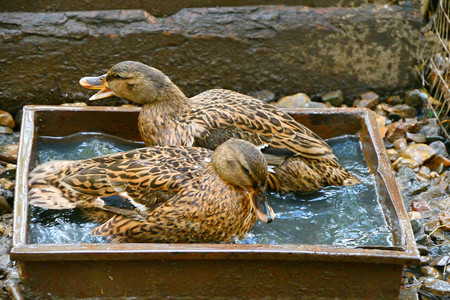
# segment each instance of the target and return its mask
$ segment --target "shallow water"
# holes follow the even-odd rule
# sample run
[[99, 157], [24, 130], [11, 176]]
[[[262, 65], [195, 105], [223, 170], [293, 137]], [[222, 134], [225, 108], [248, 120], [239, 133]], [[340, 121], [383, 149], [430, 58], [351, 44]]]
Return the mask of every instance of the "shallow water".
[[[346, 136], [328, 140], [341, 164], [360, 179], [362, 184], [349, 187], [327, 187], [318, 192], [305, 194], [293, 193], [282, 195], [275, 193], [269, 193], [268, 197], [276, 215], [275, 220], [269, 224], [264, 224], [258, 221], [249, 233], [247, 238], [236, 243], [255, 244], [304, 244], [353, 246], [372, 245], [392, 246], [392, 236], [388, 229], [379, 205], [374, 185], [374, 178], [365, 165], [360, 143], [358, 138]], [[97, 243], [108, 242], [105, 238], [91, 236], [90, 232], [97, 224], [85, 220], [80, 212], [75, 209], [63, 211], [42, 209], [30, 206], [31, 212], [29, 243]], [[105, 136], [85, 134], [56, 139], [41, 139], [38, 143], [38, 163], [59, 159], [84, 159], [95, 156], [141, 147], [142, 143], [132, 143], [122, 140]]]
[[339, 160], [340, 164], [357, 177], [362, 183], [358, 185], [342, 187], [334, 186], [326, 187], [318, 192], [310, 193], [291, 193], [284, 195], [276, 193], [270, 193], [269, 200], [275, 213], [275, 220], [269, 224], [259, 222], [253, 227], [248, 236], [242, 243], [259, 244], [313, 244], [351, 246], [374, 245], [393, 246], [392, 235], [388, 229], [380, 206], [377, 201], [377, 196], [374, 184], [374, 177], [366, 166], [358, 137], [345, 136], [327, 140]]

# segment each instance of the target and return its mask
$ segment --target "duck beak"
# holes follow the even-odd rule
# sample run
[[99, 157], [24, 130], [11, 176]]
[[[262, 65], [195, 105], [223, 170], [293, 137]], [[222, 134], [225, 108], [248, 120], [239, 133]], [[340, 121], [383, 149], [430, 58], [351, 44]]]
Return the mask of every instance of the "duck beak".
[[92, 100], [97, 100], [109, 97], [114, 96], [113, 92], [107, 87], [106, 78], [106, 74], [96, 77], [84, 77], [80, 79], [79, 84], [84, 87], [88, 89], [99, 89], [101, 90], [89, 98], [89, 100], [94, 101]]
[[262, 190], [258, 191], [250, 192], [250, 197], [252, 206], [258, 219], [265, 223], [269, 223], [273, 221], [274, 217], [274, 212], [272, 208], [270, 206], [268, 202], [267, 197], [265, 190]]

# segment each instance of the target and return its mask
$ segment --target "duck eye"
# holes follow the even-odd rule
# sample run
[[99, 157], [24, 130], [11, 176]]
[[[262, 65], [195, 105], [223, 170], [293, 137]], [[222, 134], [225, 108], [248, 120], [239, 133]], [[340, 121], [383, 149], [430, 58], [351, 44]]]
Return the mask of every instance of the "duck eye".
[[132, 83], [127, 83], [128, 87], [133, 87], [136, 85]]
[[108, 81], [112, 79], [126, 79], [120, 75], [116, 73], [113, 74], [108, 74], [106, 80]]

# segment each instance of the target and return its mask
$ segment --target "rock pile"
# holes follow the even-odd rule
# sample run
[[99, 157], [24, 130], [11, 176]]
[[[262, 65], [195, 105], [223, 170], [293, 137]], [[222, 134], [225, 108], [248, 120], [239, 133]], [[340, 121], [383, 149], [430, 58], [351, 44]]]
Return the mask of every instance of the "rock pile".
[[[377, 114], [377, 122], [396, 176], [419, 248], [422, 262], [420, 267], [408, 266], [405, 270], [404, 287], [428, 292], [441, 297], [450, 297], [450, 197], [449, 193], [450, 173], [450, 158], [449, 154], [450, 142], [439, 124], [439, 120], [425, 116], [427, 109], [427, 103], [431, 102], [436, 105], [436, 100], [428, 98], [427, 94], [416, 89], [405, 92], [404, 97], [393, 95], [382, 101], [376, 93], [370, 91], [360, 94], [354, 103], [353, 107], [364, 107], [374, 110]], [[340, 91], [333, 91], [322, 96], [322, 102], [314, 102], [309, 99], [298, 102], [299, 94], [285, 97], [276, 102], [276, 106], [289, 108], [310, 107], [328, 107], [332, 106], [346, 107], [339, 100]]]
[[[354, 107], [363, 107], [371, 109], [377, 113], [377, 121], [382, 136], [405, 203], [421, 256], [421, 266], [409, 266], [404, 269], [404, 288], [410, 288], [442, 297], [450, 297], [450, 198], [449, 193], [450, 171], [450, 158], [449, 154], [450, 142], [446, 137], [437, 119], [426, 116], [426, 105], [430, 100], [426, 94], [419, 90], [410, 90], [404, 96], [394, 95], [382, 100], [377, 94], [371, 91], [360, 94], [354, 102]], [[6, 291], [13, 294], [18, 290], [18, 274], [7, 254], [10, 248], [13, 195], [19, 136], [15, 130], [15, 122], [13, 117], [5, 111], [0, 111], [0, 266], [0, 280], [7, 289], [0, 291], [0, 298], [6, 297]], [[267, 90], [251, 95], [284, 108], [318, 108], [345, 107], [343, 93], [339, 90], [329, 92], [312, 100], [308, 95], [301, 93], [284, 97], [275, 102], [275, 94]]]

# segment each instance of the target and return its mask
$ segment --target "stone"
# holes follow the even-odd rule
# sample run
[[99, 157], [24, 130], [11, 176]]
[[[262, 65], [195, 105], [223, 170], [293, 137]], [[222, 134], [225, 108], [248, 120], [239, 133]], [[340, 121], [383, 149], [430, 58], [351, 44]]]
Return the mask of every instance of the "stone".
[[397, 181], [400, 186], [403, 196], [411, 196], [419, 194], [427, 190], [430, 185], [430, 182], [422, 182], [418, 181], [416, 177], [416, 173], [410, 168], [406, 167], [401, 167], [398, 171], [396, 177]]
[[416, 277], [413, 273], [409, 272], [405, 272], [405, 276], [407, 280], [408, 283], [411, 284], [417, 281]]
[[407, 141], [405, 138], [400, 138], [396, 140], [393, 143], [395, 150], [400, 151], [402, 151], [408, 146]]
[[433, 207], [434, 207], [439, 211], [446, 211], [450, 206], [450, 197], [446, 197], [448, 198], [441, 199], [437, 199], [431, 203]]
[[9, 179], [14, 180], [16, 173], [16, 166], [17, 165], [8, 163], [4, 166], [0, 164], [0, 177]]
[[421, 134], [407, 132], [406, 135], [407, 140], [412, 141], [416, 143], [426, 143], [426, 139], [425, 135]]
[[425, 266], [421, 267], [421, 273], [425, 276], [433, 277], [434, 278], [438, 279], [442, 279], [442, 275], [440, 273], [436, 268], [429, 266]]
[[387, 149], [387, 154], [391, 162], [394, 162], [395, 161], [400, 157], [397, 150], [393, 149]]
[[399, 157], [396, 161], [392, 163], [392, 167], [396, 170], [398, 170], [401, 168], [406, 167], [412, 169], [419, 167], [419, 164], [414, 160], [409, 158]]
[[388, 103], [390, 105], [394, 105], [401, 104], [403, 103], [403, 99], [399, 96], [398, 95], [395, 95], [391, 96], [386, 99], [386, 103]]
[[423, 289], [441, 297], [450, 297], [450, 283], [447, 282], [442, 280], [432, 278], [435, 280], [425, 280], [423, 283], [422, 287]]
[[415, 238], [418, 247], [420, 245], [427, 247], [424, 245], [429, 245], [431, 243], [431, 239], [430, 238], [427, 234], [423, 233], [423, 230], [419, 231], [421, 232], [416, 233]]
[[[393, 144], [389, 141], [386, 139], [383, 140], [383, 141], [386, 149], [390, 149], [394, 148]], [[381, 128], [380, 131], [384, 139], [384, 131], [385, 130], [382, 130], [386, 128]]]
[[399, 152], [399, 153], [403, 158], [410, 159], [414, 160], [419, 166], [432, 157], [436, 154], [435, 150], [433, 148], [426, 144], [418, 143], [420, 144], [414, 144], [407, 147], [400, 151]]
[[436, 266], [443, 267], [449, 265], [450, 265], [450, 256], [448, 255], [444, 256], [443, 256], [435, 258], [433, 262], [432, 261], [432, 266]]
[[428, 211], [432, 209], [427, 201], [419, 200], [417, 201], [412, 201], [411, 206], [413, 211], [422, 212]]
[[444, 145], [447, 140], [447, 139], [441, 136], [427, 136], [427, 141], [425, 141], [429, 144], [433, 143], [431, 142], [439, 141], [444, 142]]
[[371, 109], [378, 105], [379, 99], [379, 95], [373, 92], [369, 91], [370, 92], [366, 92], [359, 95], [357, 100], [356, 101], [353, 106], [356, 107], [367, 108]]
[[418, 131], [420, 127], [419, 123], [415, 120], [405, 120], [405, 122], [401, 121], [397, 122], [394, 122], [386, 126], [385, 131], [385, 139], [392, 143], [393, 142], [398, 139], [404, 137], [406, 137], [406, 133], [409, 132], [414, 133]]
[[446, 192], [445, 188], [442, 187], [438, 185], [433, 185], [435, 186], [431, 186], [426, 192], [420, 194], [420, 195], [416, 197], [430, 202], [447, 196], [447, 192]]
[[[421, 223], [420, 219], [414, 219], [410, 221], [411, 227], [412, 228], [414, 233], [418, 233], [422, 227], [422, 223]], [[413, 211], [411, 211], [420, 215], [422, 215], [419, 212]], [[413, 217], [415, 217], [414, 215]]]
[[450, 159], [447, 158], [441, 155], [436, 155], [427, 162], [427, 166], [433, 171], [438, 173], [439, 174], [443, 173], [444, 169], [450, 166]]
[[249, 94], [249, 95], [265, 102], [270, 102], [274, 101], [275, 97], [275, 93], [272, 92], [272, 91], [265, 89], [263, 90], [258, 91], [250, 93]]
[[[439, 220], [432, 220], [424, 224], [423, 229], [424, 227], [424, 231], [426, 234], [430, 234], [438, 229], [439, 229], [440, 224]], [[428, 203], [424, 201], [424, 202], [428, 204]], [[428, 207], [430, 210], [429, 206]]]
[[14, 199], [14, 189], [10, 189], [6, 190], [0, 187], [0, 196], [4, 197], [9, 204], [12, 205], [13, 205]]
[[0, 134], [0, 146], [6, 144], [18, 144], [19, 140], [20, 132], [14, 132], [11, 134]]
[[4, 178], [0, 178], [0, 185], [3, 189], [8, 190], [14, 187], [14, 181]]
[[9, 113], [5, 111], [1, 110], [0, 111], [0, 126], [4, 126], [8, 127], [12, 129], [15, 127], [15, 122], [13, 116]]
[[385, 127], [387, 119], [385, 118], [387, 117], [377, 114], [376, 119], [378, 127], [378, 128], [382, 128]]
[[450, 231], [450, 210], [443, 212], [439, 217], [439, 221], [441, 222], [441, 226], [442, 230], [447, 231], [447, 232]]
[[406, 167], [399, 169], [399, 171], [397, 173], [397, 180], [399, 180], [401, 182], [406, 182], [410, 181], [415, 180], [416, 176], [415, 172], [412, 169]]
[[304, 107], [307, 108], [330, 108], [333, 106], [329, 103], [323, 103], [312, 101], [307, 103], [306, 103]]
[[0, 160], [2, 160], [11, 163], [15, 163], [17, 162], [18, 146], [17, 144], [7, 144], [5, 145], [0, 145]]
[[427, 179], [429, 179], [431, 171], [427, 166], [421, 166], [418, 172], [418, 176], [419, 175]]
[[6, 198], [0, 195], [0, 214], [11, 213], [12, 213], [12, 209]]
[[13, 134], [14, 131], [9, 127], [5, 126], [0, 126], [0, 134]]
[[5, 254], [1, 255], [0, 256], [0, 273], [6, 273], [8, 272], [8, 268], [10, 264], [10, 262], [9, 255]]
[[448, 242], [449, 241], [447, 236], [449, 235], [442, 230], [443, 229], [439, 227], [434, 231], [430, 234], [430, 235], [435, 244], [443, 244]]
[[405, 102], [406, 104], [416, 108], [419, 108], [423, 106], [425, 102], [428, 98], [427, 94], [417, 89], [412, 90], [408, 91], [405, 94]]
[[441, 155], [444, 157], [448, 158], [449, 156], [448, 152], [447, 151], [445, 144], [441, 141], [435, 141], [430, 144], [429, 145], [434, 149], [435, 149], [437, 155]]
[[421, 245], [417, 245], [417, 248], [421, 256], [425, 256], [430, 254], [430, 253], [429, 249], [425, 246]]
[[305, 107], [306, 104], [311, 102], [311, 101], [308, 95], [303, 93], [297, 93], [297, 94], [286, 96], [280, 99], [275, 105], [280, 108], [300, 108]]
[[421, 133], [425, 135], [427, 137], [431, 137], [439, 136], [440, 134], [440, 129], [438, 125], [439, 121], [436, 119], [428, 119], [428, 124], [421, 125], [419, 133]]
[[[400, 116], [400, 118], [412, 118], [416, 116], [417, 112], [416, 108], [410, 106], [405, 104], [398, 104], [394, 106], [390, 106], [386, 104], [381, 104], [380, 108], [382, 109], [389, 114], [389, 118], [391, 118], [391, 114], [392, 115], [395, 114]], [[393, 118], [399, 118], [397, 117], [392, 117]]]
[[420, 212], [416, 211], [412, 210], [414, 211], [408, 211], [408, 213], [407, 214], [410, 221], [417, 220], [421, 219], [421, 215]]
[[72, 103], [64, 103], [59, 106], [70, 107], [84, 107], [88, 105], [84, 102], [74, 102]]
[[378, 104], [375, 108], [376, 109], [373, 109], [377, 115], [379, 115], [383, 116], [387, 118], [388, 117], [387, 114], [383, 108], [385, 107], [383, 106], [388, 106], [387, 104], [383, 103], [382, 104]]
[[[421, 263], [422, 267], [424, 265], [429, 266], [433, 259], [433, 257], [429, 255], [425, 256], [420, 256]], [[423, 272], [422, 273], [423, 275]]]
[[402, 115], [401, 115], [397, 113], [389, 113], [388, 117], [392, 122], [396, 122], [401, 120], [402, 119]]
[[338, 107], [343, 104], [344, 100], [343, 94], [341, 90], [337, 90], [335, 91], [329, 92], [322, 96], [322, 101], [330, 103], [333, 106]]

